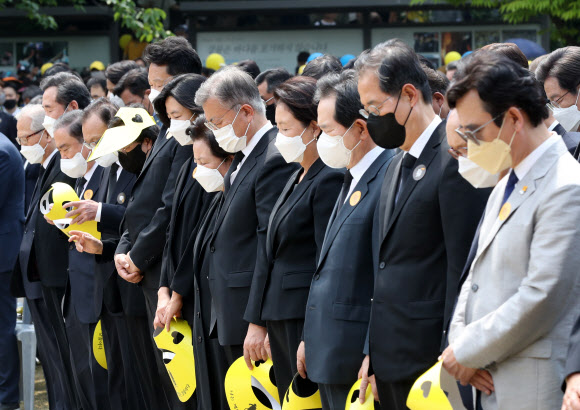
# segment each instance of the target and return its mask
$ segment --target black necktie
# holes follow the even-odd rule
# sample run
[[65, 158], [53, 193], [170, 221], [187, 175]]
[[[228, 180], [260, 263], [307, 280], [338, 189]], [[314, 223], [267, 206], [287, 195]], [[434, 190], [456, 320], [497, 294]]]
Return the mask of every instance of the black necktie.
[[79, 197], [79, 199], [84, 188], [85, 182], [86, 184], [86, 180], [84, 177], [80, 177], [79, 179], [78, 177], [75, 187], [75, 191], [76, 193]]
[[338, 205], [337, 212], [338, 213], [342, 207], [346, 199], [348, 192], [349, 192], [351, 183], [352, 183], [353, 177], [349, 170], [347, 170], [344, 176], [344, 180], [341, 192], [339, 197], [339, 201]]
[[240, 163], [243, 159], [245, 155], [242, 151], [238, 151], [235, 155], [224, 181], [224, 196], [228, 191], [231, 186], [231, 174], [236, 171], [237, 168]]
[[502, 202], [502, 206], [506, 203], [509, 197], [513, 191], [516, 184], [517, 184], [518, 180], [517, 176], [513, 170], [511, 170], [506, 186]]
[[106, 201], [107, 203], [111, 203], [111, 201], [114, 195], [117, 182], [117, 174], [119, 166], [117, 163], [113, 163], [110, 168], [108, 179], [108, 188]]
[[404, 187], [406, 182], [411, 174], [414, 167], [417, 159], [407, 152], [402, 159], [401, 168], [401, 175], [400, 186], [399, 190], [402, 190]]

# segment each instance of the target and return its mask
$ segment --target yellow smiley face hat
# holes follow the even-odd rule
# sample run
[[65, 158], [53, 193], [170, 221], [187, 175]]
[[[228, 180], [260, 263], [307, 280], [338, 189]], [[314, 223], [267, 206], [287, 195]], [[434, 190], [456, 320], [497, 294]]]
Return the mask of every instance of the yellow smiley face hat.
[[239, 357], [230, 367], [226, 375], [224, 384], [226, 396], [230, 409], [274, 410], [282, 410], [278, 400], [278, 392], [275, 380], [272, 361], [260, 362], [252, 362], [254, 367], [252, 371], [249, 370], [245, 362], [244, 357]]
[[365, 395], [365, 401], [362, 405], [359, 400], [359, 394], [360, 390], [361, 380], [356, 381], [348, 394], [347, 399], [345, 406], [345, 410], [374, 410], [374, 397], [372, 393], [370, 382], [367, 387]]
[[154, 339], [158, 349], [162, 351], [163, 361], [168, 372], [173, 385], [181, 402], [185, 402], [190, 399], [196, 389], [195, 366], [192, 343], [192, 332], [188, 323], [184, 319], [172, 319], [169, 333], [163, 328], [157, 328], [154, 333]]
[[104, 345], [103, 340], [102, 332], [101, 321], [99, 320], [95, 328], [93, 336], [93, 353], [96, 360], [98, 364], [106, 370], [107, 370], [107, 364]]
[[110, 153], [116, 152], [129, 145], [136, 140], [144, 129], [157, 124], [144, 108], [123, 107], [118, 110], [115, 116], [123, 120], [124, 125], [107, 129], [87, 159], [87, 163]]
[[88, 221], [79, 225], [73, 222], [77, 215], [72, 218], [66, 218], [66, 214], [72, 209], [64, 209], [62, 206], [67, 203], [72, 202], [79, 201], [79, 198], [73, 188], [64, 183], [57, 182], [53, 184], [51, 188], [44, 194], [40, 201], [40, 212], [49, 219], [53, 221], [56, 227], [70, 237], [69, 231], [76, 230], [91, 234], [94, 238], [101, 239], [101, 234], [97, 229], [97, 221]]
[[322, 406], [320, 394], [317, 384], [308, 379], [304, 379], [297, 373], [294, 377], [284, 397], [282, 405], [282, 410], [321, 410]]
[[410, 410], [466, 410], [462, 402], [457, 383], [442, 367], [442, 361], [440, 361], [432, 367], [417, 379], [412, 387], [406, 403]]

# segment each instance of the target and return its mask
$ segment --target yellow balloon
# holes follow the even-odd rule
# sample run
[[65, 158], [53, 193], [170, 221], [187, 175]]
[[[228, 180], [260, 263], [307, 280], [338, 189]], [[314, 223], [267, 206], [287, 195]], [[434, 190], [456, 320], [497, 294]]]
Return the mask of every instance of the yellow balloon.
[[370, 383], [367, 387], [365, 395], [365, 401], [362, 405], [359, 400], [359, 395], [361, 380], [356, 381], [348, 394], [347, 399], [345, 406], [345, 410], [374, 410], [374, 397], [372, 393]]
[[439, 362], [418, 378], [413, 385], [409, 394], [406, 404], [412, 410], [454, 410], [441, 386], [442, 361]]
[[308, 379], [304, 379], [297, 373], [294, 377], [292, 382], [287, 391], [284, 397], [282, 405], [282, 410], [302, 410], [306, 409], [313, 410], [322, 408], [320, 393], [317, 384]]
[[246, 409], [250, 408], [253, 410], [282, 410], [278, 401], [278, 392], [275, 380], [272, 361], [260, 362], [252, 362], [254, 367], [252, 371], [249, 370], [245, 362], [244, 357], [239, 357], [230, 367], [226, 375], [224, 384], [226, 396], [230, 409]]
[[447, 65], [450, 63], [461, 59], [461, 57], [462, 57], [460, 53], [456, 51], [451, 51], [446, 54], [444, 58], [444, 64]]
[[95, 328], [93, 339], [93, 353], [98, 364], [106, 370], [107, 370], [107, 364], [104, 345], [103, 340], [101, 324], [101, 321], [99, 320]]
[[76, 230], [91, 234], [94, 238], [101, 239], [101, 234], [97, 229], [97, 222], [93, 220], [85, 222], [79, 225], [73, 222], [77, 215], [72, 218], [66, 218], [68, 210], [61, 207], [66, 203], [79, 201], [79, 198], [73, 188], [64, 183], [54, 183], [50, 189], [44, 194], [40, 201], [39, 205], [41, 213], [54, 222], [55, 226], [65, 233], [70, 238], [70, 231]]
[[133, 39], [131, 35], [129, 34], [123, 34], [119, 39], [119, 45], [121, 49], [125, 50], [125, 49], [131, 40]]
[[172, 319], [170, 326], [170, 331], [168, 332], [163, 328], [157, 328], [154, 333], [154, 339], [158, 349], [162, 351], [163, 357], [163, 361], [168, 372], [173, 385], [181, 402], [185, 402], [190, 399], [196, 388], [195, 365], [192, 343], [192, 332], [188, 323], [182, 319]]
[[218, 71], [221, 67], [225, 66], [225, 61], [224, 57], [220, 54], [216, 53], [212, 53], [207, 57], [205, 65], [206, 67]]

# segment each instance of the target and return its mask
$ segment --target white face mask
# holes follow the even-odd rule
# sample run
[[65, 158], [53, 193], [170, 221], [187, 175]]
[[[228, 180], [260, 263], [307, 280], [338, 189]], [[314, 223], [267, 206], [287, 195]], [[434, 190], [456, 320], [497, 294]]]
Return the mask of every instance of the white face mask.
[[57, 120], [53, 118], [46, 115], [45, 114], [44, 119], [42, 125], [51, 137], [55, 136], [54, 135], [54, 125]]
[[80, 152], [76, 153], [73, 157], [74, 158], [66, 159], [61, 158], [61, 164], [60, 162], [61, 171], [66, 175], [72, 178], [77, 178], [81, 177], [85, 175], [87, 171], [87, 163], [85, 159], [82, 154], [83, 147]]
[[223, 190], [224, 184], [224, 178], [219, 171], [220, 166], [224, 163], [226, 159], [224, 159], [218, 166], [215, 170], [198, 164], [196, 168], [195, 172], [193, 176], [206, 192], [210, 193]]
[[179, 143], [179, 144], [183, 146], [187, 145], [191, 145], [193, 142], [190, 136], [186, 132], [187, 128], [191, 126], [191, 119], [196, 114], [192, 114], [189, 120], [179, 120], [171, 119], [170, 124], [168, 131]]
[[232, 122], [232, 123], [225, 126], [217, 130], [212, 130], [217, 142], [222, 149], [229, 153], [234, 153], [238, 152], [242, 150], [246, 147], [247, 143], [247, 133], [249, 129], [251, 122], [249, 123], [244, 136], [240, 137], [237, 137], [233, 128], [233, 124], [237, 118], [241, 110], [241, 106]]
[[472, 161], [465, 157], [459, 155], [458, 160], [458, 171], [462, 177], [470, 183], [474, 188], [488, 188], [495, 187], [499, 180], [499, 173], [495, 174], [492, 174], [480, 167]]
[[110, 153], [96, 159], [95, 163], [105, 168], [112, 166], [112, 164], [118, 161], [118, 152], [114, 152]]
[[580, 112], [577, 106], [578, 101], [578, 97], [580, 97], [580, 91], [578, 94], [575, 104], [569, 107], [565, 108], [552, 107], [554, 117], [564, 128], [568, 132], [577, 130], [580, 123]]
[[125, 106], [124, 102], [123, 101], [120, 97], [113, 94], [114, 93], [109, 92], [107, 96], [109, 100], [120, 108]]
[[159, 91], [155, 89], [151, 88], [150, 90], [151, 90], [149, 95], [148, 97], [150, 102], [153, 104], [154, 100], [160, 95], [160, 91]]
[[43, 148], [40, 144], [40, 139], [41, 141], [44, 131], [41, 135], [39, 142], [31, 146], [21, 146], [20, 152], [30, 164], [37, 164], [42, 163], [45, 151], [46, 146], [48, 143]]
[[287, 163], [298, 162], [298, 163], [302, 162], [306, 148], [309, 144], [316, 140], [314, 138], [306, 144], [302, 141], [302, 136], [308, 127], [303, 130], [303, 131], [299, 136], [293, 137], [287, 137], [282, 134], [278, 132], [275, 143], [275, 145]]
[[344, 142], [344, 137], [350, 130], [354, 124], [354, 122], [345, 133], [341, 136], [336, 137], [327, 135], [326, 133], [322, 132], [317, 143], [318, 152], [323, 162], [328, 166], [334, 168], [343, 168], [349, 165], [352, 153], [360, 143], [360, 141], [350, 150], [345, 147]]

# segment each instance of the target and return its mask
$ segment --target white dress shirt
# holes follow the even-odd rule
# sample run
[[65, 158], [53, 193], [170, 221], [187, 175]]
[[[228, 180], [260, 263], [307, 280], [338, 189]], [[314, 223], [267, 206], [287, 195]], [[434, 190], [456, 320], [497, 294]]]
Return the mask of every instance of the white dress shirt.
[[230, 184], [233, 184], [234, 180], [242, 166], [255, 147], [261, 139], [269, 130], [273, 128], [273, 125], [268, 120], [265, 125], [257, 131], [251, 139], [248, 145], [241, 151], [244, 155], [243, 159], [239, 163], [235, 171], [232, 172], [230, 176]]
[[350, 197], [356, 186], [364, 174], [368, 169], [380, 155], [384, 150], [383, 148], [377, 146], [370, 151], [366, 153], [364, 157], [354, 166], [349, 170], [353, 178], [350, 185], [348, 193], [345, 198], [345, 202]]

